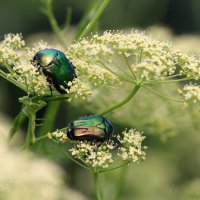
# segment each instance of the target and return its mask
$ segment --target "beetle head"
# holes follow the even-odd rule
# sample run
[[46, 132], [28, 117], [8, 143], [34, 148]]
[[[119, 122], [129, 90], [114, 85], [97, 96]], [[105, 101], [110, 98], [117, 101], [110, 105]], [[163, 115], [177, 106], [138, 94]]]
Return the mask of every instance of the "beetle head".
[[58, 54], [58, 50], [52, 49], [46, 49], [38, 51], [30, 62], [36, 67], [38, 68], [42, 67], [43, 68], [47, 68], [53, 64], [56, 59], [56, 58]]

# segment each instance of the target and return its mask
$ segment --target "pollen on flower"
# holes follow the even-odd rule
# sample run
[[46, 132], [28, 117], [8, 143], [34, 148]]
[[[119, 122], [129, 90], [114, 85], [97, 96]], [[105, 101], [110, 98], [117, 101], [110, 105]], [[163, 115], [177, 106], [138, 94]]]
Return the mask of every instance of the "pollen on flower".
[[44, 93], [44, 89], [48, 87], [48, 84], [45, 77], [39, 74], [40, 73], [36, 71], [35, 67], [30, 64], [26, 63], [21, 63], [17, 65], [16, 64], [13, 68], [14, 73], [11, 74], [10, 76], [11, 76], [17, 80], [18, 82], [23, 84], [24, 85], [25, 85], [27, 93], [32, 94], [43, 95]]
[[75, 147], [70, 149], [71, 155], [78, 159], [82, 160], [88, 165], [93, 168], [99, 169], [104, 168], [108, 168], [113, 161], [113, 158], [111, 150], [112, 150], [116, 147], [115, 146], [114, 142], [110, 141], [107, 141], [100, 145], [98, 143], [85, 141], [81, 141], [80, 143], [79, 141]]
[[49, 43], [42, 41], [44, 40], [42, 40], [38, 42], [33, 44], [33, 45], [30, 49], [29, 47], [26, 55], [30, 61], [31, 58], [32, 59], [35, 54], [40, 50], [42, 50], [48, 48], [52, 48], [47, 44]]
[[195, 103], [200, 102], [200, 87], [199, 85], [195, 85], [189, 84], [187, 85], [185, 85], [183, 89], [184, 90], [179, 90], [179, 93], [188, 101], [193, 101]]
[[94, 35], [89, 38], [84, 39], [70, 46], [69, 50], [66, 53], [69, 58], [73, 62], [79, 76], [86, 74], [92, 84], [97, 86], [99, 85], [116, 86], [119, 81], [127, 81], [140, 80], [145, 81], [162, 79], [167, 76], [176, 74], [178, 72], [188, 76], [186, 72], [190, 71], [190, 77], [199, 78], [200, 71], [199, 64], [200, 64], [199, 59], [195, 58], [194, 56], [181, 53], [173, 48], [169, 43], [158, 41], [147, 35], [142, 32], [137, 31], [133, 31], [129, 33], [107, 31], [102, 35]]
[[58, 130], [57, 131], [50, 133], [50, 132], [47, 134], [48, 138], [53, 140], [59, 143], [63, 143], [67, 141], [68, 139], [69, 141], [69, 139], [66, 134], [65, 132]]
[[16, 33], [18, 34], [10, 34], [12, 33], [5, 35], [4, 39], [2, 43], [5, 46], [9, 47], [13, 49], [19, 49], [25, 46], [25, 41], [23, 39], [22, 34]]
[[129, 160], [136, 163], [140, 161], [145, 159], [146, 153], [143, 151], [144, 147], [142, 147], [142, 143], [145, 138], [145, 136], [142, 136], [140, 132], [133, 129], [129, 129], [131, 130], [126, 131], [128, 130], [123, 131], [121, 137], [119, 134], [117, 137], [118, 141], [120, 142], [122, 146], [119, 149], [118, 155], [124, 160]]
[[0, 42], [0, 63], [2, 63], [8, 65], [12, 65], [12, 66], [19, 62], [20, 57], [19, 59], [20, 54], [18, 50], [25, 46], [25, 43], [23, 39], [21, 34], [7, 34], [6, 36], [5, 34], [4, 40]]
[[83, 100], [87, 99], [85, 98], [92, 95], [92, 91], [90, 87], [89, 83], [85, 82], [80, 80], [79, 77], [74, 80], [69, 82], [68, 81], [68, 86], [70, 86], [70, 89], [65, 89], [65, 90], [69, 95], [70, 93], [70, 96], [69, 101], [70, 101], [74, 98], [82, 98]]

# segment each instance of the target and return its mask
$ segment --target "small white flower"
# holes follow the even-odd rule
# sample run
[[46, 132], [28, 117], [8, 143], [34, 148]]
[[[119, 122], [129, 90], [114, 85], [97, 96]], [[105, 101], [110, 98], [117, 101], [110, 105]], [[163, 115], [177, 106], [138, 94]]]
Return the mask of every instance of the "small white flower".
[[142, 146], [142, 142], [145, 138], [145, 136], [142, 136], [140, 132], [133, 129], [128, 130], [130, 131], [124, 130], [126, 131], [122, 132], [122, 136], [118, 136], [117, 138], [122, 145], [119, 149], [118, 155], [124, 160], [130, 160], [133, 162], [138, 162], [141, 160], [145, 159], [145, 155], [146, 155], [144, 151], [143, 150]]

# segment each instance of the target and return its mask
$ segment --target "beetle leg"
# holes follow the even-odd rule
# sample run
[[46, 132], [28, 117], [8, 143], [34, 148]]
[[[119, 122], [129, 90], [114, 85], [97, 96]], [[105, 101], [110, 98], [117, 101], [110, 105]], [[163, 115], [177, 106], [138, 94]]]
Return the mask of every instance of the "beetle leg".
[[53, 96], [52, 93], [52, 88], [50, 84], [49, 86], [51, 94], [51, 98]]
[[52, 98], [52, 85], [53, 83], [51, 78], [47, 76], [47, 80], [49, 88], [50, 88], [51, 96]]

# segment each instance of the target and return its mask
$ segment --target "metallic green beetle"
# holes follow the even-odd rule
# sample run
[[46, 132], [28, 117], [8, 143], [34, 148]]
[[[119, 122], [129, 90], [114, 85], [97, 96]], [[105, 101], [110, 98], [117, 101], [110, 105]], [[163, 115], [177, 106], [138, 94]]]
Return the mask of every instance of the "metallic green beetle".
[[90, 115], [92, 116], [87, 116], [81, 117], [75, 120], [70, 123], [67, 129], [67, 136], [72, 140], [82, 140], [102, 142], [109, 138], [109, 137], [113, 132], [113, 128], [111, 123], [104, 117], [100, 115]]
[[45, 75], [49, 84], [50, 89], [52, 95], [52, 90], [51, 86], [53, 85], [58, 92], [62, 94], [66, 93], [64, 89], [59, 86], [61, 86], [67, 89], [71, 88], [67, 85], [69, 81], [73, 81], [76, 77], [76, 75], [74, 67], [71, 62], [67, 59], [64, 53], [58, 50], [54, 49], [45, 49], [37, 52], [31, 61], [32, 64], [37, 67], [39, 72], [44, 75]]

